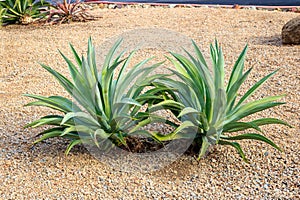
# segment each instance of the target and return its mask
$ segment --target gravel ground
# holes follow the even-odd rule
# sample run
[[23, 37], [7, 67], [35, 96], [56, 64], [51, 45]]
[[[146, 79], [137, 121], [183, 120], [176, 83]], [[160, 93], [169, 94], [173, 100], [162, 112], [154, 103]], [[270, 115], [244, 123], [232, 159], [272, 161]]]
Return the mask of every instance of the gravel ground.
[[[2, 183], [0, 187], [0, 199], [166, 199], [299, 199], [300, 186], [299, 181], [299, 135], [300, 69], [300, 46], [282, 46], [280, 36], [282, 26], [289, 20], [299, 14], [266, 11], [201, 8], [157, 8], [137, 9], [98, 10], [104, 17], [98, 21], [56, 26], [10, 26], [0, 29], [1, 38], [0, 45], [0, 149], [0, 178]], [[245, 152], [252, 163], [248, 164], [242, 162], [233, 148], [218, 147], [204, 159], [198, 162], [192, 157], [182, 156], [175, 162], [157, 171], [149, 173], [133, 172], [124, 172], [99, 162], [82, 147], [74, 148], [68, 157], [63, 154], [67, 145], [66, 141], [53, 139], [30, 148], [33, 138], [41, 129], [22, 129], [25, 124], [44, 115], [50, 113], [48, 109], [22, 106], [31, 100], [20, 95], [27, 93], [45, 95], [61, 95], [65, 94], [56, 81], [36, 63], [45, 63], [67, 75], [67, 69], [57, 50], [58, 48], [70, 57], [69, 41], [81, 52], [85, 51], [88, 37], [92, 36], [95, 44], [101, 44], [109, 38], [138, 28], [143, 29], [151, 28], [165, 29], [179, 33], [195, 40], [207, 56], [208, 46], [216, 37], [221, 42], [229, 71], [246, 43], [250, 44], [246, 65], [255, 67], [245, 87], [246, 88], [265, 75], [280, 67], [280, 71], [261, 88], [261, 92], [254, 97], [258, 98], [266, 95], [287, 94], [284, 100], [287, 104], [258, 115], [277, 117], [289, 122], [295, 127], [291, 129], [279, 125], [263, 127], [266, 135], [275, 141], [285, 152], [281, 153], [268, 146], [259, 142], [242, 142]], [[151, 38], [151, 32], [144, 38]], [[162, 34], [162, 38], [168, 38]]]

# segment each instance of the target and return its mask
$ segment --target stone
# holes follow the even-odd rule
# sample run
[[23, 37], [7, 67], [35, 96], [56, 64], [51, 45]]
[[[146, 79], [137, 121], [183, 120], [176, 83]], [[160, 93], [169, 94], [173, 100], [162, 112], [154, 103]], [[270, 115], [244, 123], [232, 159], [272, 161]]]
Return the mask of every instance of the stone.
[[282, 43], [285, 44], [300, 44], [300, 16], [297, 17], [292, 19], [285, 24], [282, 29]]
[[101, 9], [104, 9], [105, 7], [106, 6], [102, 3], [101, 3], [97, 6]]

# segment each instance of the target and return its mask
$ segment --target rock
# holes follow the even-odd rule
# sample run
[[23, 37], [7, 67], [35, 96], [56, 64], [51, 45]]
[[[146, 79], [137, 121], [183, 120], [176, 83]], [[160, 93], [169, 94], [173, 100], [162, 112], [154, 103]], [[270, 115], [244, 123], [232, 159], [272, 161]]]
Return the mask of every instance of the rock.
[[101, 9], [104, 9], [105, 7], [106, 6], [102, 3], [101, 3], [97, 6]]
[[283, 26], [282, 31], [282, 43], [285, 44], [300, 44], [300, 16], [295, 18], [294, 18], [289, 21]]
[[232, 8], [235, 9], [241, 9], [241, 8], [238, 4], [234, 4]]
[[116, 9], [117, 7], [117, 5], [115, 4], [109, 4], [108, 7], [110, 9]]

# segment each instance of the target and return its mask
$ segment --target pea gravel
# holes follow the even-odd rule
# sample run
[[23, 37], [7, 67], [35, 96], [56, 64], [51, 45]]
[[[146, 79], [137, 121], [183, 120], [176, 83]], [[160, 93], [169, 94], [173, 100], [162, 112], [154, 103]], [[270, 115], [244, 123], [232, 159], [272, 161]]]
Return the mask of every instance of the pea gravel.
[[[288, 20], [300, 14], [291, 13], [251, 10], [240, 10], [205, 8], [166, 8], [157, 7], [148, 9], [138, 8], [128, 8], [112, 10], [107, 9], [95, 10], [104, 17], [100, 20], [86, 23], [75, 23], [56, 26], [9, 26], [0, 29], [1, 38], [0, 45], [0, 179], [0, 199], [296, 199], [300, 198], [299, 168], [300, 86], [300, 46], [282, 46], [280, 36], [282, 27]], [[253, 141], [241, 143], [251, 163], [247, 164], [240, 159], [234, 149], [227, 147], [217, 147], [204, 159], [197, 161], [191, 157], [183, 155], [174, 162], [157, 171], [145, 173], [139, 172], [126, 172], [113, 168], [100, 162], [92, 156], [82, 147], [75, 147], [68, 156], [63, 155], [68, 141], [55, 139], [33, 146], [34, 136], [43, 129], [23, 129], [24, 124], [51, 112], [47, 109], [35, 107], [22, 107], [31, 100], [20, 95], [27, 93], [45, 95], [65, 95], [65, 93], [56, 81], [36, 63], [45, 63], [67, 75], [67, 68], [57, 50], [63, 51], [67, 56], [71, 56], [68, 46], [69, 41], [81, 52], [85, 53], [88, 36], [92, 36], [94, 44], [101, 44], [108, 38], [139, 28], [161, 28], [180, 33], [194, 39], [199, 45], [207, 57], [208, 45], [216, 38], [222, 43], [228, 73], [246, 43], [250, 46], [245, 67], [255, 67], [242, 91], [275, 69], [280, 68], [279, 72], [264, 85], [254, 98], [260, 98], [266, 95], [286, 94], [283, 100], [288, 103], [250, 118], [266, 116], [277, 117], [291, 123], [295, 127], [291, 129], [280, 125], [263, 127], [265, 134], [283, 149], [284, 153], [275, 150], [268, 145]], [[144, 37], [151, 37], [150, 33]]]

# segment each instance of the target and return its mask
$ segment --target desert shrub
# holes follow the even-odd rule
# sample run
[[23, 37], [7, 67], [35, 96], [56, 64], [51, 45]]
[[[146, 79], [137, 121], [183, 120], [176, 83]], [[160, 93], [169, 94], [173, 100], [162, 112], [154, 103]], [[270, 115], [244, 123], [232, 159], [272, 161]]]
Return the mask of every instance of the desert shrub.
[[265, 142], [277, 149], [281, 151], [281, 149], [269, 139], [261, 134], [252, 132], [246, 133], [234, 134], [235, 132], [244, 131], [250, 129], [263, 133], [259, 126], [270, 124], [281, 124], [289, 126], [286, 122], [275, 118], [262, 118], [247, 122], [247, 117], [255, 113], [283, 104], [282, 102], [276, 102], [284, 95], [264, 97], [262, 99], [250, 101], [249, 97], [253, 95], [263, 83], [277, 72], [277, 70], [267, 75], [256, 83], [244, 94], [240, 96], [239, 89], [245, 81], [252, 70], [252, 68], [243, 73], [247, 45], [244, 49], [233, 67], [230, 77], [227, 84], [225, 83], [224, 58], [221, 48], [216, 40], [215, 44], [210, 46], [210, 53], [212, 64], [212, 69], [210, 70], [204, 57], [197, 45], [193, 42], [195, 53], [194, 57], [190, 52], [186, 51], [187, 56], [173, 53], [169, 59], [177, 70], [170, 69], [180, 80], [180, 82], [165, 76], [156, 83], [162, 86], [168, 87], [178, 95], [177, 100], [172, 103], [180, 103], [181, 106], [171, 108], [177, 113], [180, 112], [178, 116], [184, 122], [177, 129], [189, 128], [190, 131], [178, 134], [156, 135], [162, 141], [171, 140], [175, 138], [185, 138], [194, 137], [194, 141], [193, 145], [199, 150], [199, 158], [203, 157], [207, 152], [210, 145], [228, 145], [234, 147], [238, 152], [245, 162], [247, 160], [244, 153], [240, 145], [237, 141], [242, 140], [257, 140]]
[[41, 66], [53, 75], [63, 87], [74, 99], [73, 101], [67, 98], [60, 96], [53, 96], [47, 97], [29, 94], [24, 95], [37, 100], [26, 105], [29, 106], [44, 106], [58, 111], [62, 114], [56, 115], [47, 115], [27, 125], [26, 127], [37, 127], [48, 125], [48, 129], [39, 134], [41, 137], [34, 142], [35, 143], [54, 137], [61, 137], [70, 139], [70, 144], [65, 151], [68, 153], [74, 145], [81, 144], [95, 145], [103, 150], [108, 150], [114, 146], [123, 146], [127, 147], [126, 138], [137, 135], [148, 138], [156, 139], [150, 132], [141, 128], [155, 121], [160, 120], [160, 117], [153, 114], [146, 108], [165, 99], [162, 95], [161, 89], [151, 89], [142, 93], [146, 86], [151, 86], [152, 81], [165, 75], [159, 75], [148, 76], [150, 72], [160, 65], [161, 63], [146, 66], [150, 59], [144, 60], [132, 67], [126, 72], [135, 51], [131, 52], [127, 57], [123, 58], [125, 52], [116, 55], [117, 50], [121, 44], [121, 40], [117, 41], [107, 55], [100, 73], [97, 69], [94, 47], [90, 38], [88, 44], [88, 49], [86, 57], [80, 58], [75, 49], [70, 45], [76, 64], [75, 64], [61, 53], [68, 66], [72, 79], [71, 81], [58, 72], [48, 66], [41, 64]]
[[72, 1], [70, 0], [58, 0], [60, 1], [56, 1], [56, 3], [51, 5], [52, 8], [48, 17], [48, 22], [55, 23], [69, 23], [73, 21], [83, 21], [94, 20], [96, 17], [89, 14], [87, 9], [84, 7], [84, 3], [79, 0]]
[[1, 18], [1, 22], [4, 24], [29, 24], [37, 20], [43, 19], [46, 15], [47, 17], [47, 12], [42, 12], [42, 8], [46, 6], [46, 7], [50, 5], [49, 4], [43, 0], [7, 0], [3, 1], [0, 1], [0, 5], [3, 9], [4, 12], [2, 13]]

